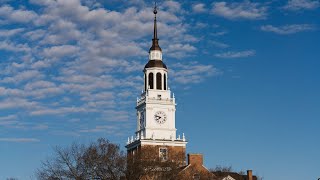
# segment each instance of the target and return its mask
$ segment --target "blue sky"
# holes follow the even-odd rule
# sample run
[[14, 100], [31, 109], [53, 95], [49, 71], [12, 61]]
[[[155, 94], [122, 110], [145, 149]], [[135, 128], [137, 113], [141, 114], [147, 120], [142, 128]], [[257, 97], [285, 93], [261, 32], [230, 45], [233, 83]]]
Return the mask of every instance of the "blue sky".
[[[228, 1], [193, 1], [159, 1], [158, 31], [165, 62], [169, 68], [169, 86], [175, 94], [178, 103], [176, 119], [178, 133], [185, 133], [188, 140], [187, 151], [201, 153], [205, 155], [205, 165], [209, 168], [219, 165], [233, 167], [236, 171], [252, 169], [255, 174], [271, 180], [287, 180], [316, 179], [320, 177], [319, 131], [320, 123], [320, 74], [318, 69], [320, 65], [320, 21], [320, 0]], [[108, 1], [96, 0], [0, 0], [0, 179], [11, 177], [22, 179], [34, 179], [34, 171], [41, 166], [41, 161], [52, 155], [52, 148], [56, 146], [66, 146], [73, 142], [87, 143], [95, 140], [99, 137], [104, 137], [124, 147], [127, 137], [132, 135], [135, 130], [135, 101], [142, 88], [142, 70], [148, 59], [148, 50], [151, 45], [153, 18], [151, 1], [135, 0], [112, 0]]]

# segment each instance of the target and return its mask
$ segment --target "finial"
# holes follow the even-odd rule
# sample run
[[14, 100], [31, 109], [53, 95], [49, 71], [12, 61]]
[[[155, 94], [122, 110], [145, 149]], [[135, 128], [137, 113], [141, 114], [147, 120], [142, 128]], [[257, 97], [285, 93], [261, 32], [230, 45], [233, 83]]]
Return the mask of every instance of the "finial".
[[152, 48], [151, 46], [150, 51], [153, 50], [160, 50], [161, 52], [161, 49], [158, 43], [158, 39], [159, 40], [157, 36], [157, 20], [156, 16], [157, 12], [157, 5], [155, 0], [155, 4], [153, 12], [154, 14], [154, 30], [152, 42]]
[[156, 16], [157, 13], [157, 5], [155, 0], [155, 2], [154, 11], [153, 11]]
[[154, 40], [158, 40], [157, 35], [157, 18], [156, 20], [157, 9], [156, 0], [155, 2], [154, 11], [153, 12], [155, 16], [154, 19]]

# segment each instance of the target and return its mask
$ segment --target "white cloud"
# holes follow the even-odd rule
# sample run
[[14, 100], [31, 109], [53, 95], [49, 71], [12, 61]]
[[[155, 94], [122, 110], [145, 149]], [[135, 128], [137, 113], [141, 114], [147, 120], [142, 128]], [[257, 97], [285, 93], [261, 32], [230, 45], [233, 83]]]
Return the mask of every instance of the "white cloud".
[[44, 77], [44, 75], [42, 75], [39, 71], [35, 70], [28, 70], [20, 72], [19, 73], [11, 77], [7, 77], [2, 80], [0, 80], [0, 82], [9, 83], [19, 83], [24, 81], [31, 80], [40, 79]]
[[216, 32], [210, 34], [213, 36], [222, 36], [228, 33], [228, 31], [220, 31]]
[[29, 101], [25, 99], [21, 98], [10, 98], [8, 99], [7, 99], [0, 101], [0, 109], [22, 109], [20, 108], [27, 109], [33, 109], [37, 108], [37, 105], [38, 103], [34, 101]]
[[[3, 69], [0, 73], [0, 110], [18, 110], [26, 118], [43, 120], [43, 126], [34, 126], [34, 124], [22, 124], [22, 119], [11, 120], [10, 128], [24, 128], [30, 130], [47, 129], [52, 132], [62, 132], [54, 126], [47, 127], [52, 123], [42, 117], [47, 116], [54, 117], [55, 121], [65, 120], [68, 115], [81, 119], [78, 126], [72, 126], [71, 131], [77, 133], [84, 121], [87, 117], [95, 126], [99, 121], [118, 122], [126, 122], [133, 117], [129, 115], [136, 94], [140, 92], [143, 87], [143, 75], [141, 71], [146, 63], [151, 42], [153, 27], [153, 18], [152, 7], [143, 5], [136, 7], [129, 7], [121, 6], [120, 10], [110, 10], [88, 1], [72, 0], [59, 0], [55, 1], [49, 0], [30, 0], [29, 3], [36, 4], [36, 8], [32, 11], [23, 6], [19, 7], [7, 5], [1, 7], [1, 13], [5, 13], [5, 16], [0, 16], [1, 23], [5, 23], [10, 27], [23, 26], [25, 29], [4, 29], [0, 31], [1, 38], [0, 47], [8, 57], [0, 64]], [[158, 11], [158, 21], [160, 44], [166, 57], [177, 59], [194, 55], [198, 50], [194, 44], [198, 42], [200, 38], [190, 32], [190, 26], [183, 16], [176, 16], [180, 13], [186, 13], [182, 5], [175, 1], [166, 1], [162, 9]], [[182, 76], [175, 78], [175, 83], [197, 83], [214, 74], [215, 70], [214, 66], [199, 63], [191, 64], [180, 61], [181, 67], [175, 68], [174, 73], [187, 75], [187, 81]], [[18, 13], [25, 14], [26, 18], [18, 17]], [[65, 121], [67, 127], [72, 122]], [[3, 124], [9, 121], [3, 120]], [[11, 36], [6, 39], [7, 34]], [[16, 14], [13, 18], [12, 13]]]
[[176, 1], [171, 0], [169, 1], [165, 1], [161, 6], [166, 8], [169, 10], [167, 11], [174, 12], [181, 12], [182, 8], [181, 10], [181, 5], [180, 3]]
[[86, 109], [86, 107], [61, 107], [53, 109], [49, 108], [45, 109], [46, 108], [39, 108], [31, 111], [30, 114], [30, 115], [35, 116], [54, 115], [65, 115], [75, 113], [84, 113], [93, 112], [97, 112], [97, 110], [93, 109]]
[[37, 61], [31, 65], [31, 68], [34, 69], [38, 69], [45, 68], [50, 66], [50, 63], [45, 61]]
[[210, 40], [209, 43], [216, 47], [221, 48], [228, 48], [229, 46], [229, 45], [224, 43], [212, 40]]
[[39, 29], [35, 29], [37, 30], [33, 30], [25, 33], [24, 37], [31, 40], [32, 41], [38, 40], [44, 37], [46, 32], [45, 30]]
[[10, 6], [5, 5], [0, 7], [0, 18], [3, 18], [5, 21], [10, 22], [27, 23], [37, 18], [37, 14], [33, 11], [24, 10], [18, 9], [20, 10], [15, 10]]
[[0, 121], [14, 120], [18, 119], [17, 118], [17, 116], [15, 115], [7, 115], [9, 116], [0, 117]]
[[101, 126], [96, 126], [95, 128], [87, 129], [83, 129], [78, 131], [82, 133], [101, 132], [108, 132], [108, 134], [111, 133], [113, 133], [119, 130], [119, 127], [115, 126], [110, 126], [105, 125]]
[[79, 51], [79, 47], [71, 45], [62, 45], [60, 46], [54, 46], [49, 48], [45, 48], [43, 51], [43, 53], [44, 57], [51, 58], [61, 58], [67, 56], [71, 56], [75, 54]]
[[34, 126], [30, 129], [37, 130], [45, 130], [49, 128], [49, 126], [44, 124], [38, 124]]
[[35, 138], [0, 138], [0, 142], [20, 142], [24, 143], [29, 142], [40, 142], [40, 140]]
[[318, 0], [289, 0], [287, 4], [284, 6], [284, 10], [285, 9], [293, 11], [307, 9], [305, 10], [310, 10], [318, 8], [320, 5], [320, 1]]
[[250, 20], [265, 19], [267, 16], [267, 7], [259, 3], [249, 2], [251, 1], [245, 1], [240, 3], [236, 2], [230, 3], [226, 2], [222, 1], [224, 2], [216, 2], [212, 3], [213, 6], [211, 12], [216, 15], [219, 16], [229, 19], [233, 20], [236, 19], [246, 19]]
[[31, 51], [31, 48], [26, 44], [16, 44], [12, 42], [8, 41], [1, 41], [0, 44], [0, 50], [10, 51], [15, 52], [27, 52]]
[[221, 73], [220, 71], [211, 65], [206, 65], [198, 64], [200, 63], [194, 61], [187, 64], [177, 63], [172, 65], [173, 71], [171, 72], [174, 80], [175, 81], [179, 83], [186, 84], [197, 83], [202, 82], [205, 78], [213, 75], [217, 75]]
[[253, 56], [255, 55], [255, 51], [253, 50], [248, 50], [246, 51], [240, 51], [236, 52], [234, 51], [230, 51], [222, 53], [219, 53], [215, 54], [215, 57], [222, 58], [241, 58]]
[[[163, 52], [168, 56], [170, 57], [181, 58], [186, 56], [192, 52], [195, 52], [197, 50], [196, 47], [189, 44], [169, 44], [167, 49], [168, 51]], [[177, 51], [178, 50], [180, 51]]]
[[207, 11], [206, 7], [204, 6], [207, 6], [203, 3], [198, 3], [193, 5], [192, 4], [192, 8], [193, 12], [198, 13], [202, 13]]
[[0, 30], [0, 37], [8, 37], [13, 36], [24, 31], [24, 28], [19, 28], [15, 29], [3, 30]]
[[25, 95], [25, 92], [23, 90], [19, 89], [14, 89], [2, 87], [0, 87], [0, 96], [7, 97], [20, 97]]
[[293, 24], [291, 25], [287, 25], [279, 26], [267, 25], [261, 26], [261, 29], [262, 31], [271, 32], [282, 35], [286, 35], [298, 33], [300, 32], [311, 31], [315, 30], [317, 28], [313, 25], [309, 24]]
[[9, 126], [14, 124], [18, 122], [17, 119], [17, 115], [6, 115], [8, 116], [4, 116], [0, 117], [0, 126]]
[[195, 28], [199, 28], [200, 29], [204, 28], [208, 26], [208, 24], [200, 22], [198, 22], [195, 24]]

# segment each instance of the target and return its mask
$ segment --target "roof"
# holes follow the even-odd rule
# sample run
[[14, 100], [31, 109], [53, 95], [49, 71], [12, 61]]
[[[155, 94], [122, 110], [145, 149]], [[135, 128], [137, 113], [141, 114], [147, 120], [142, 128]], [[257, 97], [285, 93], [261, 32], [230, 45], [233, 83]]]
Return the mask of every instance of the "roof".
[[[212, 172], [219, 180], [225, 178], [229, 176], [237, 180], [247, 180], [247, 175], [242, 175], [238, 173], [234, 172], [230, 172], [214, 171], [216, 172]], [[253, 176], [253, 180], [257, 180], [257, 177], [255, 176]]]
[[149, 62], [145, 65], [145, 69], [146, 68], [158, 67], [167, 69], [167, 66], [162, 62], [164, 61], [158, 60], [149, 60]]
[[152, 43], [153, 41], [152, 46], [149, 51], [156, 50], [162, 51], [162, 50], [159, 45], [158, 43], [158, 39], [152, 39]]

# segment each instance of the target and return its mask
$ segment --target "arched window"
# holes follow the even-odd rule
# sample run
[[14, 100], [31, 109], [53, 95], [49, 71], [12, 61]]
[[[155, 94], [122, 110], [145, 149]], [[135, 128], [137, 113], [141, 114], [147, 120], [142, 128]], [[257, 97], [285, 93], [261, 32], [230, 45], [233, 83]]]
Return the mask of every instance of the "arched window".
[[150, 89], [151, 89], [155, 88], [153, 86], [153, 73], [149, 73], [149, 77], [148, 77], [149, 79], [149, 83], [148, 84]]
[[161, 73], [157, 73], [156, 76], [156, 83], [157, 81], [156, 85], [157, 83], [157, 88], [158, 90], [162, 90], [162, 77]]
[[166, 74], [164, 74], [164, 90], [167, 90], [167, 85], [166, 82], [167, 84]]
[[145, 73], [144, 78], [145, 76], [144, 84], [144, 88], [146, 92], [147, 89], [147, 75]]

